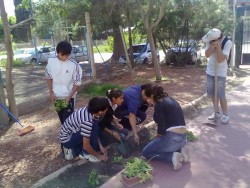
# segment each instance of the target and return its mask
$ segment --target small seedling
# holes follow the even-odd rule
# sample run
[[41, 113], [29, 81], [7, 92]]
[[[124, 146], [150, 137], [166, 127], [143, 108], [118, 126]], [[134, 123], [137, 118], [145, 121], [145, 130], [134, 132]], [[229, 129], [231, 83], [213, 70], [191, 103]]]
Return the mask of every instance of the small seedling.
[[114, 156], [112, 162], [115, 163], [120, 163], [123, 159], [123, 157], [121, 156]]
[[88, 175], [88, 184], [92, 186], [96, 186], [95, 187], [99, 185], [100, 183], [98, 179], [98, 175], [96, 171], [92, 170]]
[[65, 108], [67, 108], [68, 104], [68, 102], [64, 99], [57, 99], [54, 103], [55, 109], [57, 112]]
[[198, 140], [198, 138], [194, 135], [192, 131], [187, 131], [187, 140], [190, 142], [194, 142]]

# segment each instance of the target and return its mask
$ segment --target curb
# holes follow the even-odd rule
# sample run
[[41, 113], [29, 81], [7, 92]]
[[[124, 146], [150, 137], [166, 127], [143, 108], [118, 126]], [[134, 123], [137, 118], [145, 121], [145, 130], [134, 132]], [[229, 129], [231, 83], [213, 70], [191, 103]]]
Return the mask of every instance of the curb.
[[41, 179], [36, 183], [33, 185], [29, 187], [31, 188], [37, 188], [43, 185], [47, 182], [55, 178], [57, 178], [57, 177], [68, 169], [73, 167], [85, 164], [88, 161], [84, 160], [80, 160], [72, 164], [68, 164], [68, 165], [56, 171]]

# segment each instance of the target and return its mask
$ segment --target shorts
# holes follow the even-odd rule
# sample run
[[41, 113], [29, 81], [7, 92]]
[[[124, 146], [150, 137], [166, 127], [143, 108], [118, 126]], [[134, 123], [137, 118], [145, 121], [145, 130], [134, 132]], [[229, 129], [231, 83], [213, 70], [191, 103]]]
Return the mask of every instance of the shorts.
[[[226, 77], [224, 77], [218, 76], [217, 79], [218, 77], [217, 81], [218, 81], [217, 87], [218, 85], [217, 90], [217, 94], [218, 98], [223, 99], [227, 97], [225, 97], [226, 81]], [[214, 97], [215, 79], [215, 77], [207, 74], [207, 95], [211, 97]]]

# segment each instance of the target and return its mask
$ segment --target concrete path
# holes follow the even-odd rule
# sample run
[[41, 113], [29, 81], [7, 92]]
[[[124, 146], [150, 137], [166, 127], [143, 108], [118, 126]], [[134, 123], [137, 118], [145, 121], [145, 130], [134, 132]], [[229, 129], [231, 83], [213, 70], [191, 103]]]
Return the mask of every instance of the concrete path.
[[[142, 184], [134, 186], [136, 188], [213, 188], [250, 188], [250, 107], [250, 76], [248, 76], [247, 80], [239, 87], [228, 94], [228, 106], [230, 118], [230, 123], [226, 125], [218, 123], [217, 126], [208, 126], [203, 124], [207, 122], [207, 116], [213, 112], [211, 107], [207, 109], [198, 117], [188, 124], [188, 129], [199, 135], [199, 140], [195, 143], [189, 143], [191, 156], [190, 163], [184, 164], [180, 171], [175, 172], [170, 165], [155, 161], [151, 162], [154, 168], [153, 177], [152, 181]], [[119, 187], [120, 188], [125, 186], [120, 182], [120, 172], [103, 185], [102, 184], [101, 188]]]

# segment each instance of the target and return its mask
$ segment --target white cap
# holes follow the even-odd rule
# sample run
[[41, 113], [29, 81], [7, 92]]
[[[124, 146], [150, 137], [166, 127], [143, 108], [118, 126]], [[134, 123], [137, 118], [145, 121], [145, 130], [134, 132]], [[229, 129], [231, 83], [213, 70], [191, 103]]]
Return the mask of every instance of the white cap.
[[210, 41], [218, 39], [221, 35], [221, 31], [218, 29], [214, 28], [210, 30], [206, 35], [202, 37], [202, 41], [206, 43], [210, 42]]

